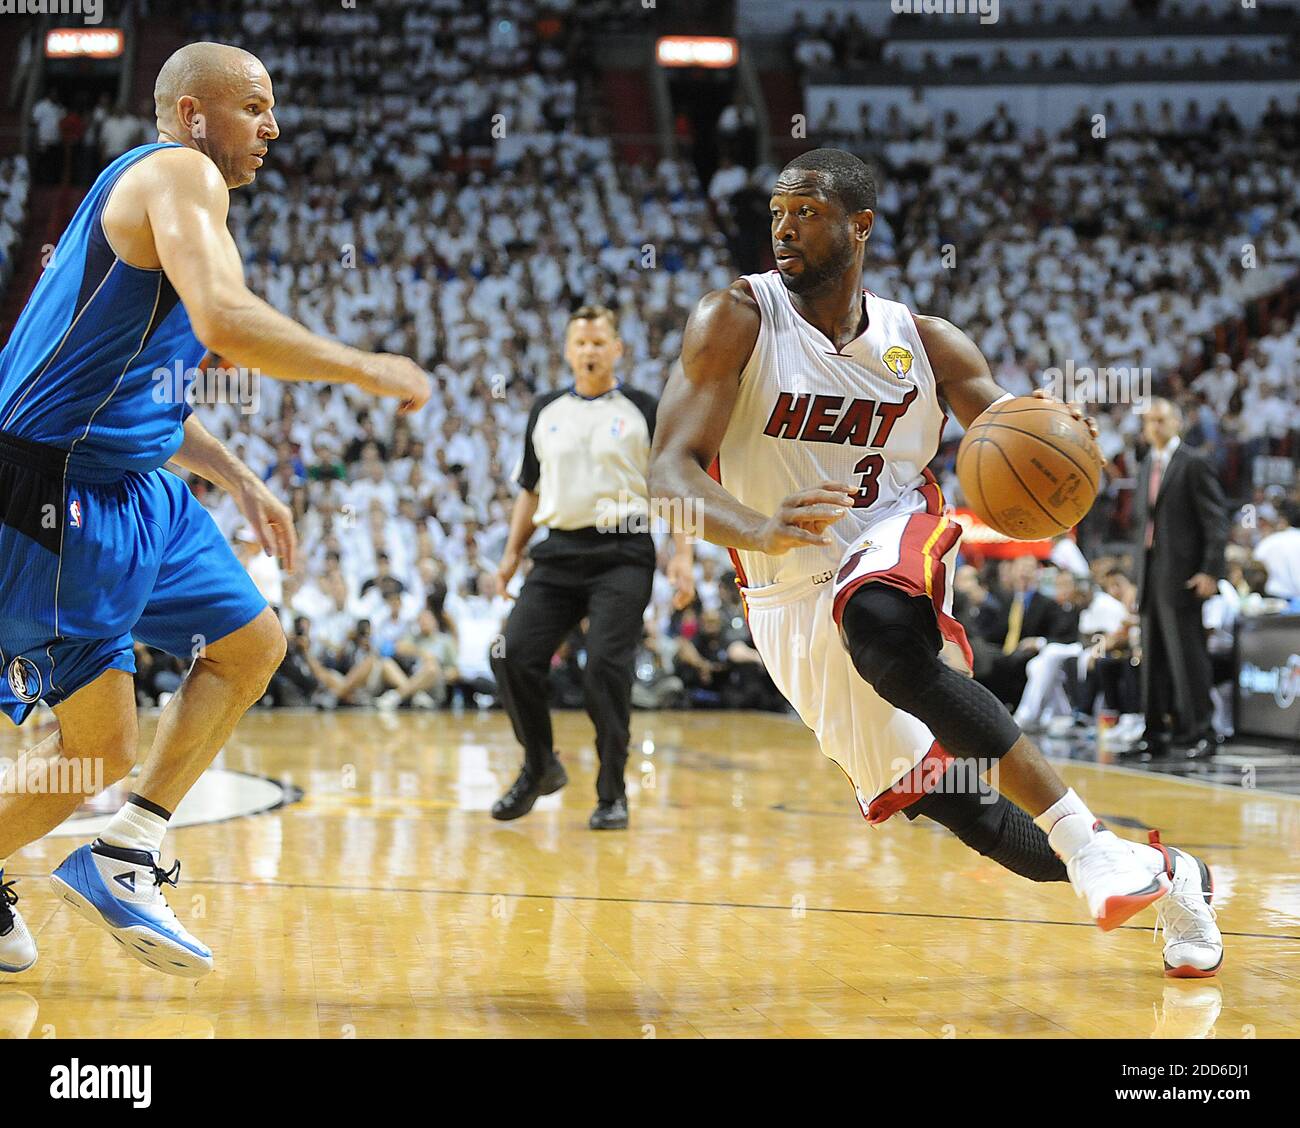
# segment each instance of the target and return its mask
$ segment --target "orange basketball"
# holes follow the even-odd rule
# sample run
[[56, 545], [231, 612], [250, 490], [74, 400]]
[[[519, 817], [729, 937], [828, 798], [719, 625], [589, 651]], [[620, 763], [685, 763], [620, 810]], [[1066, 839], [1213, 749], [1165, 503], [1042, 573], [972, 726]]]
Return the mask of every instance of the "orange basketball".
[[1092, 506], [1098, 492], [1103, 458], [1085, 423], [1074, 418], [1065, 404], [1027, 396], [1003, 401], [984, 412], [962, 439], [955, 468], [968, 504], [991, 527], [1013, 539], [1030, 541], [1050, 538], [1074, 527]]

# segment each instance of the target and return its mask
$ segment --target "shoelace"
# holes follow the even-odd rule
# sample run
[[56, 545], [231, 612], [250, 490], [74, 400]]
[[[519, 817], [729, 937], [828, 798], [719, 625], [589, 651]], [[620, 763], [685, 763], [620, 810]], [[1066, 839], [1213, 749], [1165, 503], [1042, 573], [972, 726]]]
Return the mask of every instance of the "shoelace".
[[175, 887], [177, 886], [181, 868], [180, 859], [176, 859], [169, 870], [165, 871], [155, 864], [152, 868], [156, 886], [161, 887], [164, 883]]
[[16, 881], [0, 883], [0, 936], [5, 936], [15, 927], [15, 921], [14, 914], [11, 907], [16, 904], [19, 898], [13, 890]]
[[1167, 944], [1206, 939], [1206, 931], [1203, 926], [1217, 920], [1217, 913], [1213, 905], [1207, 903], [1201, 893], [1171, 892], [1157, 904], [1157, 917], [1153, 934], [1153, 939], [1158, 939], [1162, 928], [1165, 932]]

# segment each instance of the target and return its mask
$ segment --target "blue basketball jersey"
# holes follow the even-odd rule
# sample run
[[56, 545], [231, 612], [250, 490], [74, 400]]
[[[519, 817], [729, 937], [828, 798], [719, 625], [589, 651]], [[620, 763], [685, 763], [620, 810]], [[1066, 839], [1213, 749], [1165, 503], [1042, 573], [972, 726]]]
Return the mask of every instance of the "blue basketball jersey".
[[193, 333], [187, 312], [162, 270], [137, 269], [118, 258], [102, 230], [102, 213], [115, 183], [128, 168], [160, 149], [179, 146], [156, 142], [129, 150], [106, 168], [92, 186], [57, 245], [0, 358], [0, 433], [69, 452], [67, 474], [71, 479], [111, 480], [128, 471], [148, 472], [164, 465], [182, 444], [184, 419], [190, 414], [184, 393], [206, 351]]

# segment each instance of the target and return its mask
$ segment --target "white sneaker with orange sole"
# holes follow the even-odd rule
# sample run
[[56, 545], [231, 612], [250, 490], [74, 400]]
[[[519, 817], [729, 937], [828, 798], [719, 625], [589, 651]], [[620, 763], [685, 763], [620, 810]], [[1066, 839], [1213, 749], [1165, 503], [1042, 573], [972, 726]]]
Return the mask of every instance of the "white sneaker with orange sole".
[[1158, 830], [1149, 832], [1149, 844], [1165, 855], [1166, 873], [1172, 881], [1171, 893], [1158, 905], [1157, 932], [1163, 932], [1165, 976], [1172, 978], [1206, 978], [1216, 975], [1222, 965], [1224, 952], [1222, 936], [1216, 922], [1217, 913], [1212, 904], [1214, 888], [1212, 872], [1207, 864], [1183, 850], [1162, 845]]

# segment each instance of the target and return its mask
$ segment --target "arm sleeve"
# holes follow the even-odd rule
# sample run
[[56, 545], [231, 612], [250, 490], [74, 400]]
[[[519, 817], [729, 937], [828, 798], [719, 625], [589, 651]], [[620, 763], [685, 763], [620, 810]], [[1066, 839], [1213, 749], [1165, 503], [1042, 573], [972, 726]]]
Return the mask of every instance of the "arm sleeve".
[[538, 400], [530, 411], [524, 435], [523, 453], [514, 473], [514, 481], [523, 488], [535, 492], [540, 478], [540, 467], [533, 441], [534, 431], [542, 403]]
[[653, 441], [657, 417], [658, 400], [651, 394], [635, 389], [624, 389], [625, 396], [638, 408], [645, 420], [651, 442]]

